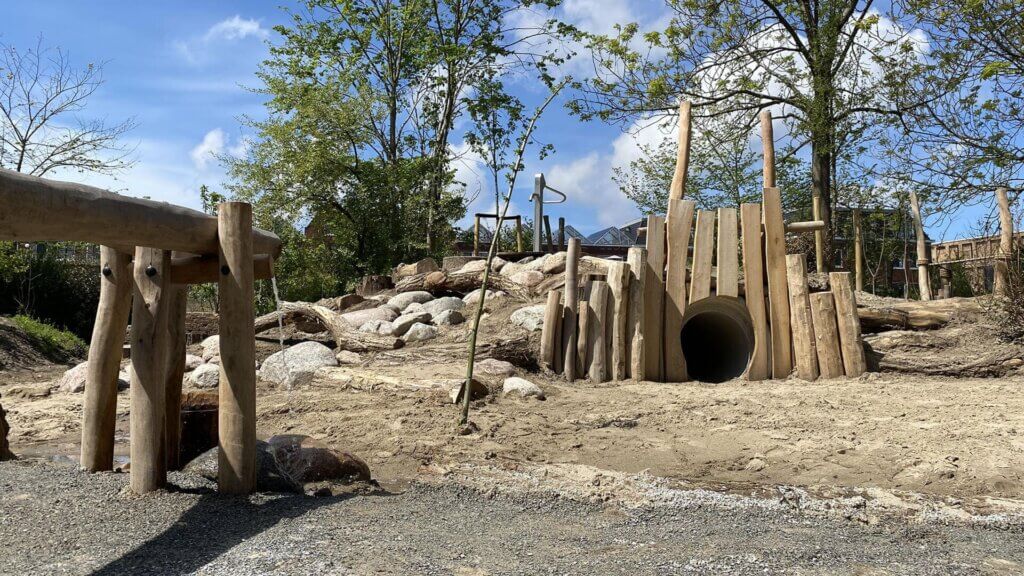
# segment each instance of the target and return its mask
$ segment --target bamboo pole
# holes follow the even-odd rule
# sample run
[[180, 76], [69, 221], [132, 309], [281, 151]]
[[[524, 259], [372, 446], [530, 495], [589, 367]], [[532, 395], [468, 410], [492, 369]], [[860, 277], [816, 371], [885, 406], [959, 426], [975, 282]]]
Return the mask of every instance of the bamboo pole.
[[911, 214], [915, 231], [918, 273], [918, 279], [920, 300], [924, 301], [928, 301], [932, 299], [929, 270], [929, 261], [921, 211], [918, 197], [915, 191], [910, 191], [909, 196], [911, 210]]
[[647, 261], [646, 249], [638, 246], [628, 248], [627, 259], [630, 274], [629, 283], [629, 305], [627, 323], [627, 361], [628, 377], [637, 380], [642, 380], [646, 364], [645, 355], [645, 317], [644, 302]]
[[771, 376], [771, 337], [769, 332], [765, 307], [764, 283], [765, 283], [762, 245], [761, 204], [751, 203], [741, 205], [740, 212], [742, 233], [743, 262], [745, 291], [744, 296], [745, 303], [750, 314], [755, 338], [755, 343], [747, 375], [748, 380], [755, 381], [765, 380]]
[[578, 276], [577, 277], [580, 246], [580, 238], [569, 238], [564, 283], [565, 291], [562, 336], [563, 348], [564, 370], [566, 381], [571, 382], [576, 379], [577, 336], [577, 319], [579, 307]]
[[1013, 222], [1006, 187], [997, 187], [996, 192], [996, 199], [999, 212], [1000, 228], [1000, 236], [999, 249], [994, 268], [994, 294], [1001, 296], [1007, 295], [1008, 277], [1008, 263], [1012, 252]]
[[861, 335], [861, 328], [855, 295], [851, 288], [850, 276], [849, 272], [831, 272], [829, 276], [829, 284], [833, 293], [844, 371], [848, 377], [858, 377], [866, 371], [866, 362]]
[[691, 103], [687, 101], [682, 101], [679, 107], [678, 141], [676, 165], [670, 187], [669, 199], [683, 199], [685, 191], [691, 146]]
[[864, 288], [863, 267], [863, 244], [862, 221], [862, 214], [860, 208], [853, 210], [854, 234], [854, 258], [855, 284], [857, 292], [863, 292]]
[[786, 256], [787, 271], [789, 290], [793, 348], [793, 355], [798, 377], [804, 380], [813, 381], [817, 379], [819, 375], [815, 335], [811, 312], [806, 274], [806, 258], [804, 254], [792, 254]]
[[166, 462], [164, 438], [166, 363], [169, 306], [168, 302], [170, 251], [139, 247], [135, 251], [134, 274], [134, 297], [132, 311], [131, 337], [130, 448], [131, 469], [130, 476], [130, 488], [137, 494], [144, 494], [163, 487], [166, 483]]
[[784, 229], [780, 194], [778, 188], [764, 188], [763, 214], [765, 233], [766, 269], [768, 280], [769, 312], [772, 341], [772, 349], [771, 353], [773, 377], [779, 379], [788, 377], [792, 370], [793, 362], [791, 343], [792, 337], [785, 248]]
[[252, 243], [244, 232], [252, 228], [252, 206], [241, 202], [224, 202], [218, 208], [221, 273], [218, 289], [220, 309], [219, 314], [221, 369], [219, 391], [219, 432], [218, 489], [223, 494], [248, 494], [255, 490], [256, 470], [256, 391], [255, 359], [253, 255]]
[[181, 468], [180, 455], [181, 408], [182, 382], [185, 370], [186, 342], [185, 326], [188, 290], [187, 286], [173, 285], [168, 288], [168, 300], [169, 304], [167, 352], [166, 356], [167, 366], [165, 370], [166, 378], [165, 390], [166, 394], [165, 413], [165, 448], [168, 470], [177, 470]]
[[844, 374], [842, 361], [834, 300], [831, 292], [818, 292], [810, 295], [811, 312], [817, 357], [821, 377], [828, 379], [837, 378]]
[[101, 260], [100, 297], [89, 351], [84, 403], [81, 450], [81, 467], [92, 472], [111, 470], [113, 466], [118, 376], [129, 315], [132, 306], [133, 282], [131, 262], [132, 256], [103, 245], [100, 250]]
[[670, 382], [682, 382], [687, 380], [685, 361], [682, 351], [681, 334], [683, 316], [687, 301], [687, 269], [689, 253], [690, 236], [693, 225], [695, 205], [693, 201], [669, 199], [667, 226], [668, 246], [665, 300], [664, 335], [665, 381]]
[[647, 256], [644, 285], [644, 325], [645, 333], [644, 340], [645, 350], [644, 354], [645, 364], [643, 380], [662, 381], [663, 375], [663, 327], [665, 286], [664, 282], [665, 260], [665, 219], [659, 216], [649, 215], [646, 240]]
[[630, 267], [626, 262], [609, 262], [607, 272], [607, 280], [612, 299], [613, 307], [610, 325], [611, 335], [609, 339], [610, 349], [609, 359], [610, 363], [609, 374], [610, 379], [617, 381], [627, 379], [627, 349], [629, 345], [627, 333], [627, 326], [629, 313]]

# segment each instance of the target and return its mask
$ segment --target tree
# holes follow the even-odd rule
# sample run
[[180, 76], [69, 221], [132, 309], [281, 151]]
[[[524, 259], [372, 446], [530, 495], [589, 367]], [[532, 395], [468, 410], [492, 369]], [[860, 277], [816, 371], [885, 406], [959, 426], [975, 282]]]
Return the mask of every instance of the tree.
[[760, 110], [771, 107], [775, 118], [786, 125], [794, 154], [808, 147], [812, 193], [821, 197], [826, 230], [826, 262], [831, 262], [832, 224], [830, 215], [834, 159], [848, 140], [880, 117], [898, 116], [915, 103], [905, 95], [906, 77], [919, 71], [920, 46], [908, 31], [877, 11], [872, 0], [665, 0], [674, 15], [666, 29], [641, 35], [636, 24], [621, 25], [613, 36], [585, 34], [564, 25], [563, 30], [589, 47], [597, 74], [579, 85], [573, 110], [583, 117], [625, 123], [654, 115], [672, 115], [680, 98], [692, 100], [695, 116], [744, 113], [751, 129]]
[[0, 44], [0, 167], [39, 176], [61, 169], [108, 174], [123, 170], [132, 164], [131, 151], [119, 141], [135, 124], [131, 119], [111, 125], [102, 120], [81, 118], [77, 115], [84, 110], [88, 100], [103, 84], [102, 65], [91, 63], [82, 68], [73, 67], [66, 50], [44, 47], [41, 37], [35, 47], [24, 52], [9, 44]]

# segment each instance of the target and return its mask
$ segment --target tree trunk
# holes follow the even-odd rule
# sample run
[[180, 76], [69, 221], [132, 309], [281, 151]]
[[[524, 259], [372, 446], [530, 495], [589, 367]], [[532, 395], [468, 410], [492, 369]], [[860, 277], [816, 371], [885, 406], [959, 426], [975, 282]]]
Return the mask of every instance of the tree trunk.
[[812, 162], [811, 166], [812, 186], [812, 196], [820, 197], [820, 218], [825, 224], [825, 228], [822, 234], [822, 257], [824, 269], [817, 272], [831, 272], [833, 260], [833, 250], [834, 230], [831, 211], [832, 202], [831, 177], [831, 169], [832, 155], [829, 146], [820, 142], [823, 138], [813, 138], [812, 145]]

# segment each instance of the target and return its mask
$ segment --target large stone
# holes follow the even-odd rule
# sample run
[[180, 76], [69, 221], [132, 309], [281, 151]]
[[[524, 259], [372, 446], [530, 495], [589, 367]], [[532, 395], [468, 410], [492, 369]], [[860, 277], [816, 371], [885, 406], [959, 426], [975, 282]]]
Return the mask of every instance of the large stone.
[[523, 398], [534, 397], [543, 400], [545, 397], [543, 390], [535, 384], [522, 378], [516, 377], [509, 377], [504, 380], [503, 384], [502, 395], [516, 394]]
[[407, 331], [403, 338], [404, 342], [419, 342], [432, 339], [437, 336], [437, 328], [433, 326], [421, 323], [415, 323]]
[[398, 316], [398, 312], [393, 308], [389, 306], [381, 306], [374, 308], [344, 313], [338, 316], [353, 327], [360, 327], [368, 322], [376, 320], [385, 321], [392, 321]]
[[509, 277], [509, 280], [526, 288], [532, 288], [541, 283], [544, 279], [544, 274], [537, 270], [522, 270]]
[[291, 478], [300, 483], [331, 481], [369, 481], [371, 477], [369, 468], [363, 460], [350, 453], [337, 450], [308, 436], [296, 434], [286, 434], [272, 437], [267, 442], [276, 460], [284, 472]]
[[423, 291], [411, 291], [409, 292], [403, 292], [392, 297], [388, 300], [388, 304], [394, 306], [399, 310], [403, 310], [410, 304], [414, 302], [423, 303], [433, 300], [433, 296], [429, 292]]
[[[262, 492], [279, 492], [302, 493], [302, 486], [283, 469], [274, 455], [274, 451], [268, 443], [256, 440], [256, 490]], [[183, 468], [183, 472], [204, 477], [212, 481], [216, 481], [218, 472], [218, 454], [219, 448], [214, 447], [201, 454], [190, 462]]]
[[219, 335], [215, 335], [206, 338], [201, 342], [202, 354], [202, 359], [206, 361], [215, 356], [219, 356], [220, 352], [219, 343]]
[[[465, 380], [463, 379], [455, 379], [444, 382], [449, 398], [453, 404], [459, 404], [462, 400], [462, 390]], [[489, 390], [486, 385], [474, 378], [472, 380], [470, 400], [478, 400], [484, 398], [489, 394]]]
[[324, 298], [316, 302], [317, 305], [323, 306], [337, 312], [342, 312], [365, 301], [364, 297], [355, 293], [331, 298]]
[[333, 351], [319, 342], [307, 341], [296, 345], [274, 354], [267, 358], [263, 363], [260, 375], [263, 380], [287, 387], [301, 386], [311, 382], [317, 369], [328, 366], [337, 366], [337, 360]]
[[430, 322], [432, 316], [427, 312], [412, 312], [398, 317], [392, 324], [392, 333], [396, 336], [404, 336], [414, 324], [421, 323], [425, 324]]
[[391, 335], [393, 331], [393, 325], [391, 321], [377, 320], [372, 320], [360, 326], [357, 330], [364, 332], [374, 333], [382, 335]]
[[203, 389], [213, 389], [219, 387], [220, 367], [216, 364], [210, 364], [203, 364], [188, 374], [186, 381], [193, 387]]
[[451, 310], [460, 310], [466, 305], [461, 298], [448, 296], [450, 297], [441, 297], [421, 305], [421, 310], [433, 316], [435, 316], [444, 311]]
[[462, 324], [465, 320], [464, 314], [458, 310], [445, 310], [432, 317], [434, 324], [438, 326], [448, 326]]
[[542, 272], [547, 262], [551, 256], [550, 254], [545, 254], [538, 257], [526, 264], [524, 269]]
[[428, 257], [411, 264], [401, 264], [394, 269], [392, 275], [393, 282], [397, 284], [401, 279], [418, 274], [436, 271], [439, 269], [437, 263], [433, 258]]
[[[472, 306], [477, 303], [481, 295], [481, 289], [477, 289], [464, 296], [462, 300], [466, 306]], [[492, 290], [488, 289], [486, 295], [486, 302], [490, 302], [506, 296], [506, 294], [502, 291]]]
[[512, 323], [525, 329], [532, 332], [542, 328], [545, 305], [541, 304], [539, 305], [529, 306], [521, 308], [515, 311], [510, 317]]
[[491, 358], [487, 358], [476, 362], [474, 366], [475, 371], [483, 374], [502, 377], [511, 376], [515, 371], [515, 366], [506, 361]]
[[[71, 393], [81, 393], [85, 391], [88, 368], [88, 361], [79, 364], [65, 372], [57, 382], [55, 386], [60, 392]], [[121, 372], [118, 375], [118, 390], [124, 390], [129, 388], [129, 377], [127, 373]]]
[[567, 257], [566, 251], [549, 255], [544, 262], [541, 271], [547, 275], [564, 273]]
[[504, 277], [511, 277], [520, 272], [527, 269], [527, 264], [519, 263], [514, 263], [510, 262], [505, 265], [501, 270], [500, 275]]
[[477, 256], [448, 256], [443, 259], [442, 268], [445, 272], [454, 272], [459, 270], [468, 263], [474, 261], [482, 259]]
[[336, 354], [336, 358], [341, 365], [345, 365], [358, 364], [363, 360], [359, 353], [345, 350], [341, 350]]
[[200, 356], [190, 354], [186, 354], [185, 359], [185, 370], [188, 371], [194, 370], [204, 363], [204, 359]]

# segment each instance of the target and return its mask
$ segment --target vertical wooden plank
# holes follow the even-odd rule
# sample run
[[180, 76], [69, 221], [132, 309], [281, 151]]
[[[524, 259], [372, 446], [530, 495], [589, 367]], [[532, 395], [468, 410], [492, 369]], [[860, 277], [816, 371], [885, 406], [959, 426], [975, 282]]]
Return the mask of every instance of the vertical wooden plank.
[[180, 455], [181, 393], [185, 367], [186, 345], [186, 321], [188, 285], [175, 285], [168, 288], [169, 304], [167, 353], [166, 358], [167, 366], [165, 370], [166, 378], [165, 391], [166, 395], [165, 406], [165, 450], [168, 470], [177, 470], [181, 468]]
[[829, 282], [834, 299], [841, 352], [845, 374], [850, 377], [858, 377], [866, 371], [866, 360], [862, 341], [860, 324], [855, 296], [853, 291], [849, 272], [831, 272], [829, 276]]
[[608, 267], [608, 283], [613, 309], [612, 320], [609, 327], [612, 332], [609, 339], [610, 352], [609, 357], [610, 361], [609, 372], [610, 379], [618, 381], [627, 378], [627, 351], [629, 344], [627, 329], [629, 310], [630, 269], [626, 262], [609, 262]]
[[564, 373], [567, 381], [572, 382], [576, 379], [577, 349], [578, 284], [577, 276], [580, 246], [580, 239], [576, 238], [569, 239], [566, 263], [564, 288], [565, 292], [563, 316], [562, 341], [563, 345]]
[[645, 357], [645, 309], [644, 302], [647, 261], [646, 248], [635, 246], [629, 248], [627, 255], [630, 276], [629, 287], [627, 329], [629, 342], [627, 344], [627, 377], [637, 380], [642, 380], [646, 364]]
[[793, 353], [798, 377], [804, 380], [813, 381], [818, 378], [819, 373], [813, 324], [810, 307], [809, 295], [806, 276], [806, 256], [802, 254], [793, 254], [786, 257], [789, 290], [793, 347]]
[[676, 165], [670, 187], [669, 201], [684, 198], [691, 147], [691, 103], [687, 101], [682, 101], [679, 107], [678, 141]]
[[759, 115], [760, 122], [763, 154], [763, 185], [767, 188], [772, 188], [776, 187], [776, 171], [773, 129], [771, 111], [765, 108]]
[[810, 295], [811, 311], [818, 363], [821, 377], [828, 379], [837, 378], [844, 374], [839, 342], [836, 313], [832, 292], [818, 292]]
[[579, 317], [578, 324], [579, 322], [576, 355], [576, 372], [580, 378], [587, 378], [591, 359], [591, 343], [589, 328], [589, 315], [590, 311], [589, 302], [592, 284], [589, 278], [584, 281], [583, 292], [583, 299], [580, 304], [578, 313]]
[[853, 209], [853, 215], [854, 237], [854, 265], [856, 286], [856, 290], [860, 292], [864, 290], [863, 275], [863, 247], [862, 224], [862, 215], [860, 209]]
[[716, 295], [738, 297], [738, 229], [736, 208], [719, 208], [718, 213], [718, 236], [716, 262], [717, 271], [716, 284]]
[[135, 254], [134, 271], [134, 297], [132, 311], [131, 338], [130, 447], [131, 468], [130, 487], [137, 494], [143, 494], [163, 487], [166, 483], [166, 459], [164, 450], [165, 388], [165, 375], [168, 332], [167, 327], [169, 308], [166, 296], [169, 284], [170, 251], [138, 247]]
[[103, 245], [100, 252], [100, 294], [95, 323], [89, 349], [84, 402], [81, 450], [81, 465], [86, 470], [94, 472], [112, 470], [115, 430], [118, 374], [123, 353], [123, 343], [131, 308], [134, 282], [132, 274], [132, 255], [119, 252]]
[[561, 344], [558, 332], [561, 325], [561, 291], [551, 289], [548, 293], [544, 314], [541, 338], [541, 362], [544, 367], [555, 371], [555, 351]]
[[687, 300], [687, 270], [691, 230], [693, 225], [695, 202], [676, 199], [669, 199], [667, 228], [668, 246], [665, 301], [664, 336], [664, 350], [665, 382], [682, 382], [687, 380], [685, 361], [681, 347], [682, 320]]
[[785, 234], [780, 193], [777, 188], [764, 188], [763, 213], [765, 233], [765, 247], [768, 284], [770, 326], [772, 338], [772, 347], [771, 356], [773, 377], [779, 379], [788, 377], [793, 367], [791, 340], [791, 324], [786, 265], [785, 242]]
[[765, 305], [764, 284], [765, 280], [762, 247], [761, 220], [761, 205], [754, 203], [741, 205], [741, 212], [743, 259], [745, 295], [745, 303], [750, 314], [755, 336], [755, 345], [747, 375], [748, 380], [757, 381], [764, 380], [771, 377], [770, 353], [771, 349], [771, 338], [768, 327]]
[[1013, 222], [1006, 187], [997, 187], [996, 192], [996, 197], [999, 214], [1000, 226], [1000, 242], [994, 268], [995, 272], [993, 290], [996, 295], [1005, 296], [1007, 292], [1008, 278], [1008, 260], [1012, 254], [1013, 232]]
[[218, 206], [218, 230], [221, 271], [218, 284], [221, 369], [219, 389], [219, 433], [218, 488], [220, 492], [230, 494], [249, 494], [255, 489], [256, 471], [256, 415], [253, 257], [252, 246], [252, 206], [242, 202], [224, 202]]
[[692, 275], [690, 282], [689, 302], [693, 303], [710, 295], [712, 262], [715, 246], [714, 238], [715, 226], [715, 211], [699, 210], [697, 216], [697, 221], [694, 239]]
[[642, 380], [662, 381], [663, 376], [663, 333], [664, 303], [665, 227], [665, 218], [651, 214], [648, 218], [647, 237], [646, 235], [647, 260], [645, 270], [644, 293], [644, 357], [645, 365]]
[[608, 381], [608, 366], [606, 337], [610, 318], [608, 302], [610, 294], [608, 284], [603, 281], [594, 281], [591, 286], [588, 302], [588, 334], [590, 363], [588, 372], [590, 380], [596, 383]]

